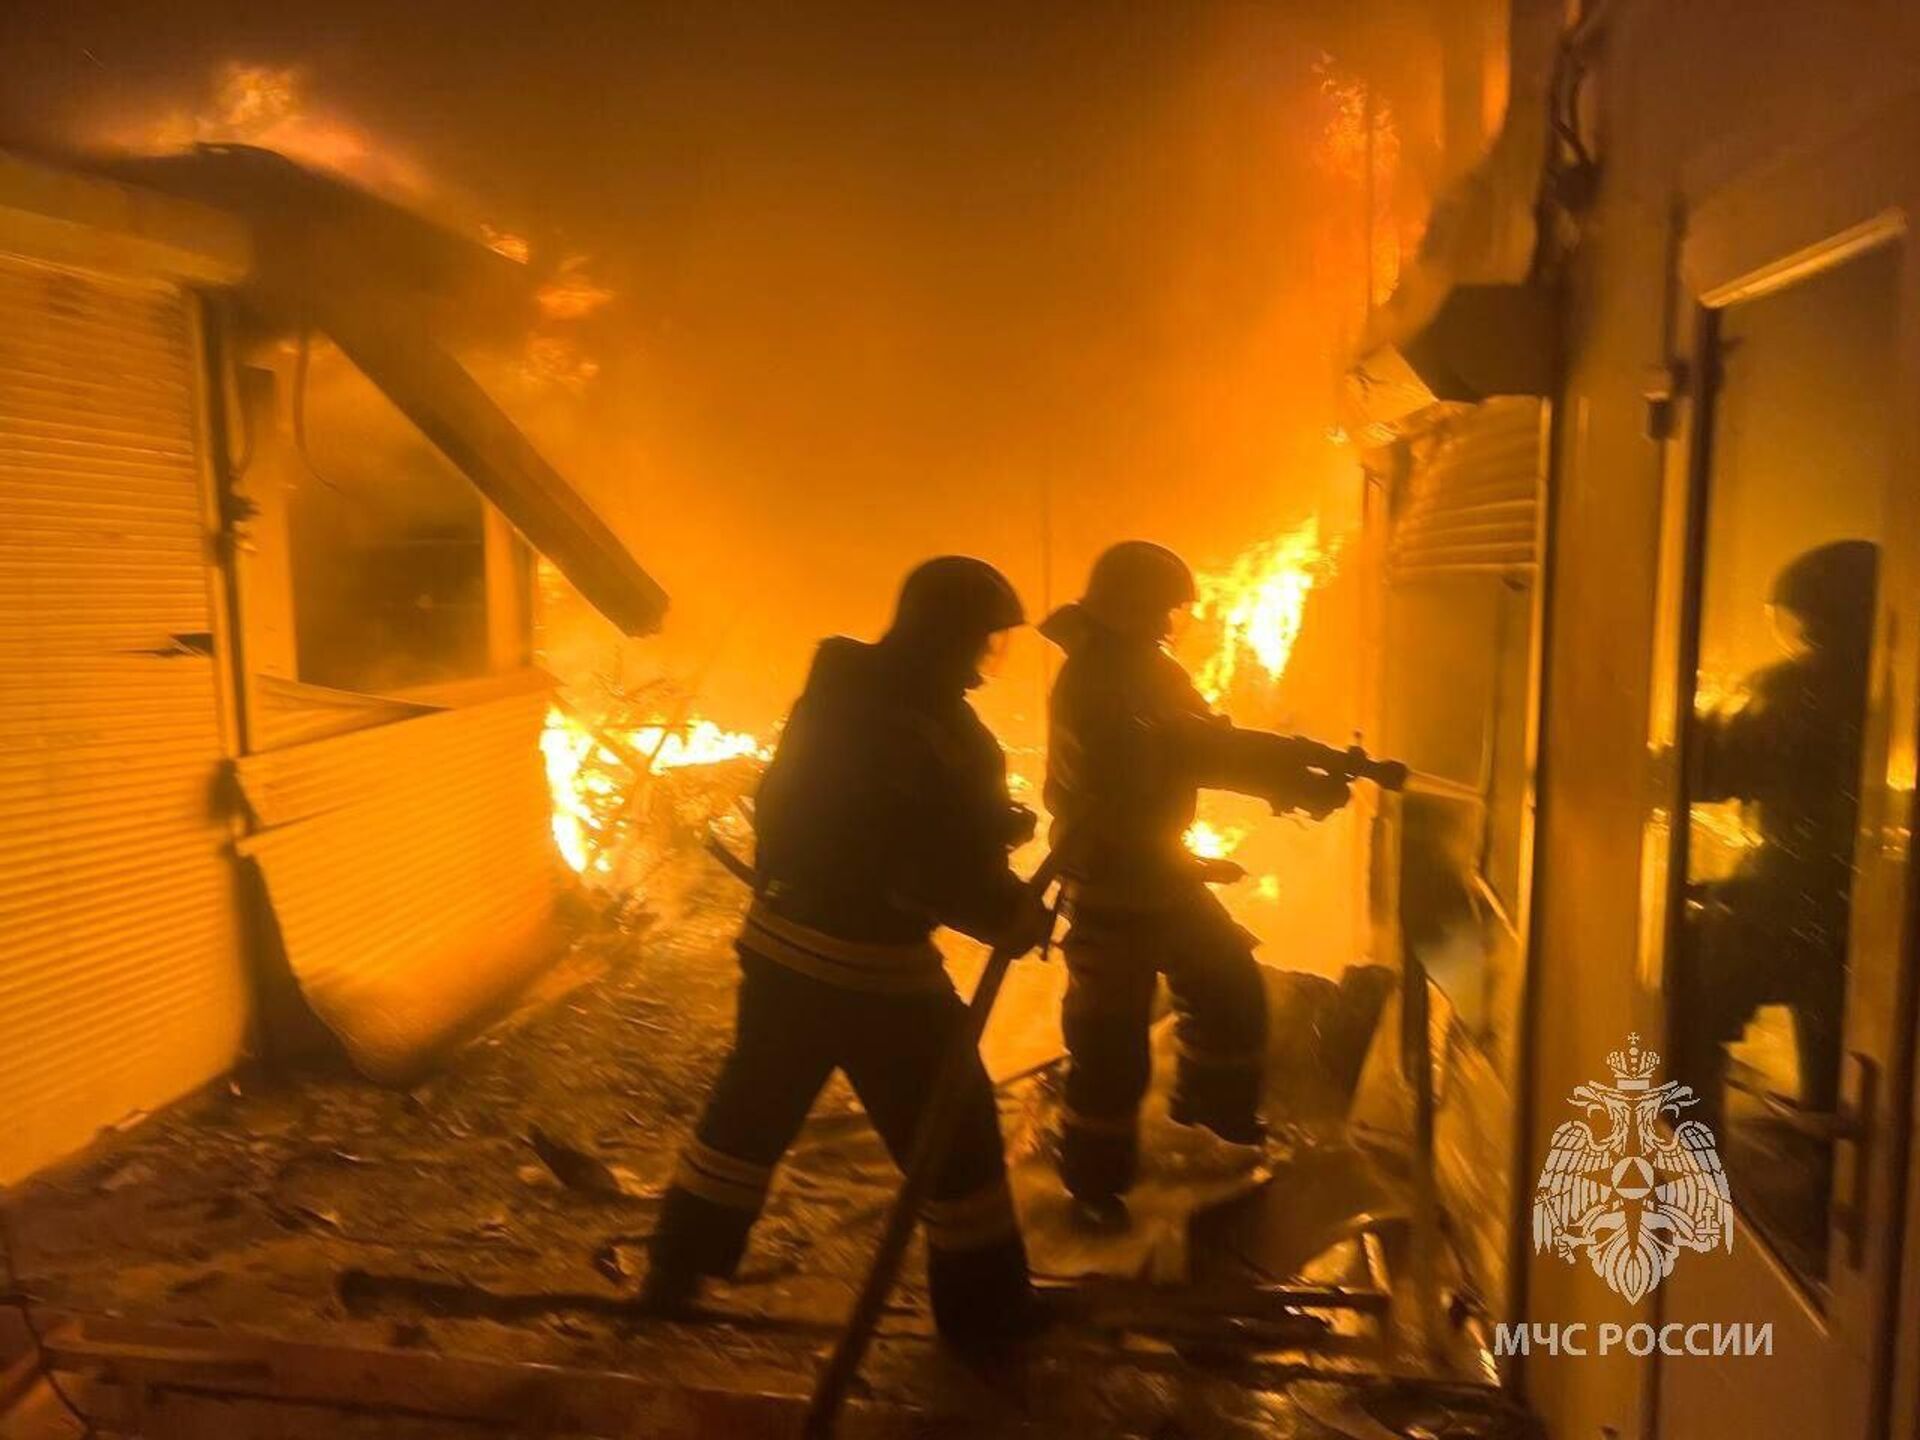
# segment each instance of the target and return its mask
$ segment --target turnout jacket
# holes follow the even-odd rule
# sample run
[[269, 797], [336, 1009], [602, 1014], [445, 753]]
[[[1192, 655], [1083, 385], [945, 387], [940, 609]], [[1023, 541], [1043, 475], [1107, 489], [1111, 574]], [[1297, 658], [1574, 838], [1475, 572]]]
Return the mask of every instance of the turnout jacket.
[[1238, 727], [1208, 706], [1181, 665], [1156, 643], [1113, 632], [1076, 603], [1062, 607], [1042, 624], [1040, 632], [1066, 653], [1052, 690], [1045, 799], [1056, 826], [1077, 831], [1072, 868], [1081, 886], [1081, 905], [1102, 903], [1109, 897], [1136, 907], [1171, 899], [1197, 881], [1199, 866], [1181, 842], [1194, 817], [1198, 789], [1216, 787], [1265, 798], [1278, 808], [1290, 807], [1337, 783], [1309, 769], [1322, 747], [1290, 737]]
[[755, 802], [757, 897], [741, 946], [829, 981], [864, 989], [917, 989], [946, 984], [930, 932], [943, 925], [989, 940], [1011, 921], [1023, 899], [1023, 884], [1007, 863], [1015, 825], [1001, 748], [955, 685], [938, 682], [898, 646], [835, 637], [819, 645], [802, 697], [795, 704]]

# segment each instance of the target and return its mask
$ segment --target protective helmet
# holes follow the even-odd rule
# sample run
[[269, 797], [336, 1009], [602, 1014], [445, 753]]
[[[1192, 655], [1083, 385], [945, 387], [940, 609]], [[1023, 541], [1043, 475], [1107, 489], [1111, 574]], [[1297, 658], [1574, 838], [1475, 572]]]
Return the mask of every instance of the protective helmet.
[[1118, 543], [1102, 553], [1094, 563], [1081, 604], [1101, 624], [1123, 635], [1159, 640], [1166, 632], [1170, 613], [1191, 604], [1197, 595], [1192, 574], [1185, 562], [1171, 550], [1151, 542], [1135, 540]]
[[1800, 622], [1808, 643], [1816, 649], [1842, 651], [1864, 650], [1871, 642], [1879, 548], [1871, 542], [1857, 539], [1833, 542], [1802, 553], [1778, 573], [1771, 591], [1772, 605], [1791, 614]]
[[998, 570], [984, 561], [964, 556], [942, 556], [924, 562], [909, 573], [900, 591], [891, 628], [894, 633], [929, 634], [962, 634], [976, 639], [1026, 623], [1023, 607], [1012, 585]]
[[951, 675], [967, 688], [979, 683], [978, 662], [990, 636], [1026, 623], [1023, 607], [1011, 583], [996, 569], [982, 560], [961, 556], [942, 556], [922, 563], [909, 573], [901, 588], [886, 641], [893, 646], [912, 652], [933, 674]]

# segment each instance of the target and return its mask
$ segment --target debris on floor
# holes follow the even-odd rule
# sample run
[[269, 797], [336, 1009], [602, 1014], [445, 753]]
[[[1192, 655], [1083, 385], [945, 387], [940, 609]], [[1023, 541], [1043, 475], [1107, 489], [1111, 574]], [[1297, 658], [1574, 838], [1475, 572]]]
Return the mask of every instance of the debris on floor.
[[[845, 1083], [831, 1083], [779, 1175], [740, 1276], [713, 1291], [694, 1325], [648, 1321], [631, 1310], [659, 1200], [730, 1035], [736, 972], [730, 948], [745, 892], [695, 854], [674, 877], [673, 924], [651, 926], [624, 909], [593, 912], [569, 965], [510, 1019], [411, 1090], [384, 1089], [343, 1071], [217, 1085], [34, 1181], [12, 1207], [21, 1286], [47, 1314], [69, 1320], [63, 1345], [125, 1345], [135, 1335], [263, 1335], [328, 1354], [374, 1352], [653, 1377], [711, 1394], [801, 1394], [861, 1275], [898, 1177]], [[933, 1344], [916, 1262], [889, 1307], [868, 1373], [867, 1397], [919, 1412], [1030, 1418], [1058, 1404], [1052, 1385], [1114, 1433], [1165, 1433], [1142, 1420], [1184, 1413], [1204, 1391], [1209, 1424], [1180, 1433], [1325, 1433], [1276, 1427], [1280, 1394], [1308, 1350], [1352, 1387], [1368, 1372], [1356, 1353], [1385, 1356], [1353, 1216], [1386, 1213], [1384, 1183], [1339, 1135], [1375, 979], [1351, 974], [1346, 984], [1270, 971], [1278, 1063], [1269, 1106], [1281, 1139], [1263, 1162], [1165, 1118], [1170, 1036], [1157, 1031], [1159, 1080], [1145, 1114], [1146, 1162], [1128, 1235], [1090, 1238], [1070, 1225], [1051, 1158], [1058, 1131], [1059, 965], [1018, 966], [986, 1045], [1037, 1273], [1062, 1293], [1073, 1322], [1036, 1351], [1019, 1385], [973, 1373]], [[1333, 1319], [1307, 1316], [1272, 1287], [1313, 1268]], [[956, 945], [953, 970], [964, 990], [981, 957]]]

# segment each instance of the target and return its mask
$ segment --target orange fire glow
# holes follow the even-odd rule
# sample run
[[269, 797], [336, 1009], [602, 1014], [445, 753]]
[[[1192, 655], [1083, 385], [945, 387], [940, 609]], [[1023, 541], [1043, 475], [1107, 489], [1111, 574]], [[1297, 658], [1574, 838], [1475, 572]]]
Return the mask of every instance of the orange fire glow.
[[1217, 826], [1207, 818], [1197, 818], [1184, 832], [1183, 843], [1191, 853], [1202, 859], [1225, 859], [1233, 853], [1245, 837], [1245, 830], [1238, 826]]
[[522, 236], [512, 232], [499, 229], [482, 221], [481, 228], [482, 239], [489, 249], [519, 264], [527, 264], [532, 256], [529, 242]]
[[569, 867], [582, 875], [607, 876], [614, 870], [613, 849], [629, 810], [632, 791], [649, 774], [740, 760], [766, 760], [771, 751], [751, 733], [728, 731], [706, 718], [694, 717], [670, 730], [663, 722], [615, 732], [596, 730], [557, 706], [550, 708], [540, 743], [553, 802], [551, 825], [556, 846]]
[[577, 394], [599, 375], [599, 362], [583, 348], [574, 324], [596, 312], [615, 298], [615, 291], [591, 276], [586, 256], [575, 255], [567, 257], [535, 293], [541, 318], [527, 338], [521, 362], [521, 377], [536, 390], [557, 387]]
[[1370, 244], [1371, 296], [1375, 301], [1391, 293], [1398, 278], [1406, 240], [1394, 215], [1393, 188], [1399, 173], [1402, 147], [1399, 123], [1388, 101], [1361, 75], [1341, 69], [1331, 56], [1323, 56], [1317, 70], [1328, 115], [1315, 148], [1315, 157], [1325, 172], [1359, 189], [1369, 213], [1366, 228]]
[[235, 60], [216, 69], [210, 91], [195, 108], [174, 110], [155, 118], [150, 115], [116, 129], [105, 137], [111, 144], [142, 152], [170, 152], [203, 143], [247, 144], [270, 149], [309, 166], [351, 178], [393, 198], [418, 199], [429, 189], [425, 170], [390, 145], [378, 143], [356, 124], [311, 104], [302, 67], [265, 65]]
[[1303, 624], [1306, 602], [1313, 589], [1333, 574], [1336, 546], [1323, 542], [1317, 515], [1291, 531], [1243, 551], [1225, 570], [1196, 575], [1195, 617], [1218, 641], [1197, 669], [1196, 684], [1210, 702], [1216, 702], [1231, 692], [1245, 662], [1252, 661], [1272, 684], [1284, 673]]
[[[468, 208], [405, 154], [314, 98], [302, 67], [278, 67], [235, 60], [219, 66], [199, 103], [112, 127], [103, 137], [108, 144], [144, 153], [168, 153], [204, 143], [237, 143], [270, 149], [304, 165], [338, 175], [470, 232], [487, 248], [522, 266], [534, 263], [533, 243], [519, 230], [449, 215]], [[592, 274], [587, 255], [568, 255], [534, 293], [539, 317], [525, 340], [517, 378], [534, 392], [581, 392], [599, 375], [600, 365], [586, 349], [573, 326], [617, 298], [615, 291]]]
[[551, 320], [579, 319], [593, 313], [614, 298], [614, 291], [594, 279], [589, 272], [587, 256], [572, 255], [562, 262], [551, 279], [541, 286], [536, 297], [542, 313]]
[[[1732, 872], [1744, 852], [1758, 848], [1766, 842], [1744, 802], [1731, 800], [1710, 803], [1696, 802], [1691, 806], [1690, 820], [1696, 836], [1694, 856], [1695, 879], [1723, 878]], [[1696, 676], [1694, 706], [1697, 716], [1726, 718], [1738, 714], [1750, 703], [1751, 695], [1743, 678], [1704, 668]]]

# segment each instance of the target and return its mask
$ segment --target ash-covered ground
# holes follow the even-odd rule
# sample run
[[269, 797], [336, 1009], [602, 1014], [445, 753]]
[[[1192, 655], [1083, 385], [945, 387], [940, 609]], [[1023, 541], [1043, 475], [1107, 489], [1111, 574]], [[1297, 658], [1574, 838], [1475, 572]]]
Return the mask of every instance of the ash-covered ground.
[[[12, 1213], [16, 1265], [46, 1303], [207, 1324], [267, 1324], [284, 1333], [334, 1333], [338, 1325], [390, 1344], [436, 1346], [439, 1326], [387, 1279], [611, 1303], [632, 1290], [659, 1198], [730, 1035], [736, 975], [730, 943], [741, 905], [732, 882], [697, 857], [688, 860], [672, 924], [588, 924], [566, 966], [569, 977], [547, 982], [508, 1022], [453, 1056], [429, 1081], [400, 1092], [343, 1072], [239, 1076], [150, 1119], [22, 1191]], [[847, 1173], [828, 1186], [809, 1171], [804, 1143], [773, 1198], [729, 1308], [802, 1315], [834, 1303], [803, 1292], [858, 1272], [862, 1221], [878, 1213], [888, 1192]], [[507, 1325], [458, 1321], [462, 1347], [600, 1364], [618, 1362], [626, 1343], [606, 1317], [579, 1303], [557, 1303], [549, 1313], [523, 1305]], [[835, 1085], [823, 1096], [807, 1141], [866, 1128], [849, 1091]]]
[[[897, 1177], [844, 1081], [830, 1084], [779, 1176], [740, 1277], [713, 1292], [704, 1324], [639, 1320], [628, 1311], [661, 1193], [730, 1037], [736, 973], [731, 947], [744, 893], [701, 856], [686, 855], [655, 886], [657, 914], [637, 923], [602, 915], [584, 923], [569, 961], [509, 1019], [411, 1091], [382, 1088], [344, 1072], [237, 1077], [124, 1131], [22, 1190], [9, 1210], [20, 1287], [50, 1310], [257, 1332], [297, 1339], [659, 1374], [679, 1383], [802, 1394], [862, 1275]], [[1060, 966], [1028, 961], [1015, 968], [987, 1045], [1036, 1269], [1062, 1276], [1090, 1271], [1248, 1285], [1294, 1276], [1349, 1284], [1362, 1279], [1356, 1220], [1392, 1209], [1389, 1189], [1343, 1138], [1344, 1087], [1380, 992], [1378, 976], [1346, 985], [1274, 973], [1279, 1147], [1266, 1170], [1171, 1125], [1150, 1101], [1146, 1134], [1151, 1159], [1130, 1238], [1089, 1242], [1068, 1226], [1051, 1165]], [[1065, 1412], [1118, 1433], [1327, 1434], [1325, 1412], [1347, 1406], [1354, 1386], [1334, 1386], [1313, 1421], [1296, 1404], [1315, 1384], [1194, 1346], [1062, 1326], [1019, 1369], [1019, 1378], [967, 1368], [931, 1342], [917, 1254], [897, 1291], [866, 1373], [877, 1397], [982, 1422]], [[977, 950], [949, 946], [963, 991], [979, 965]]]

